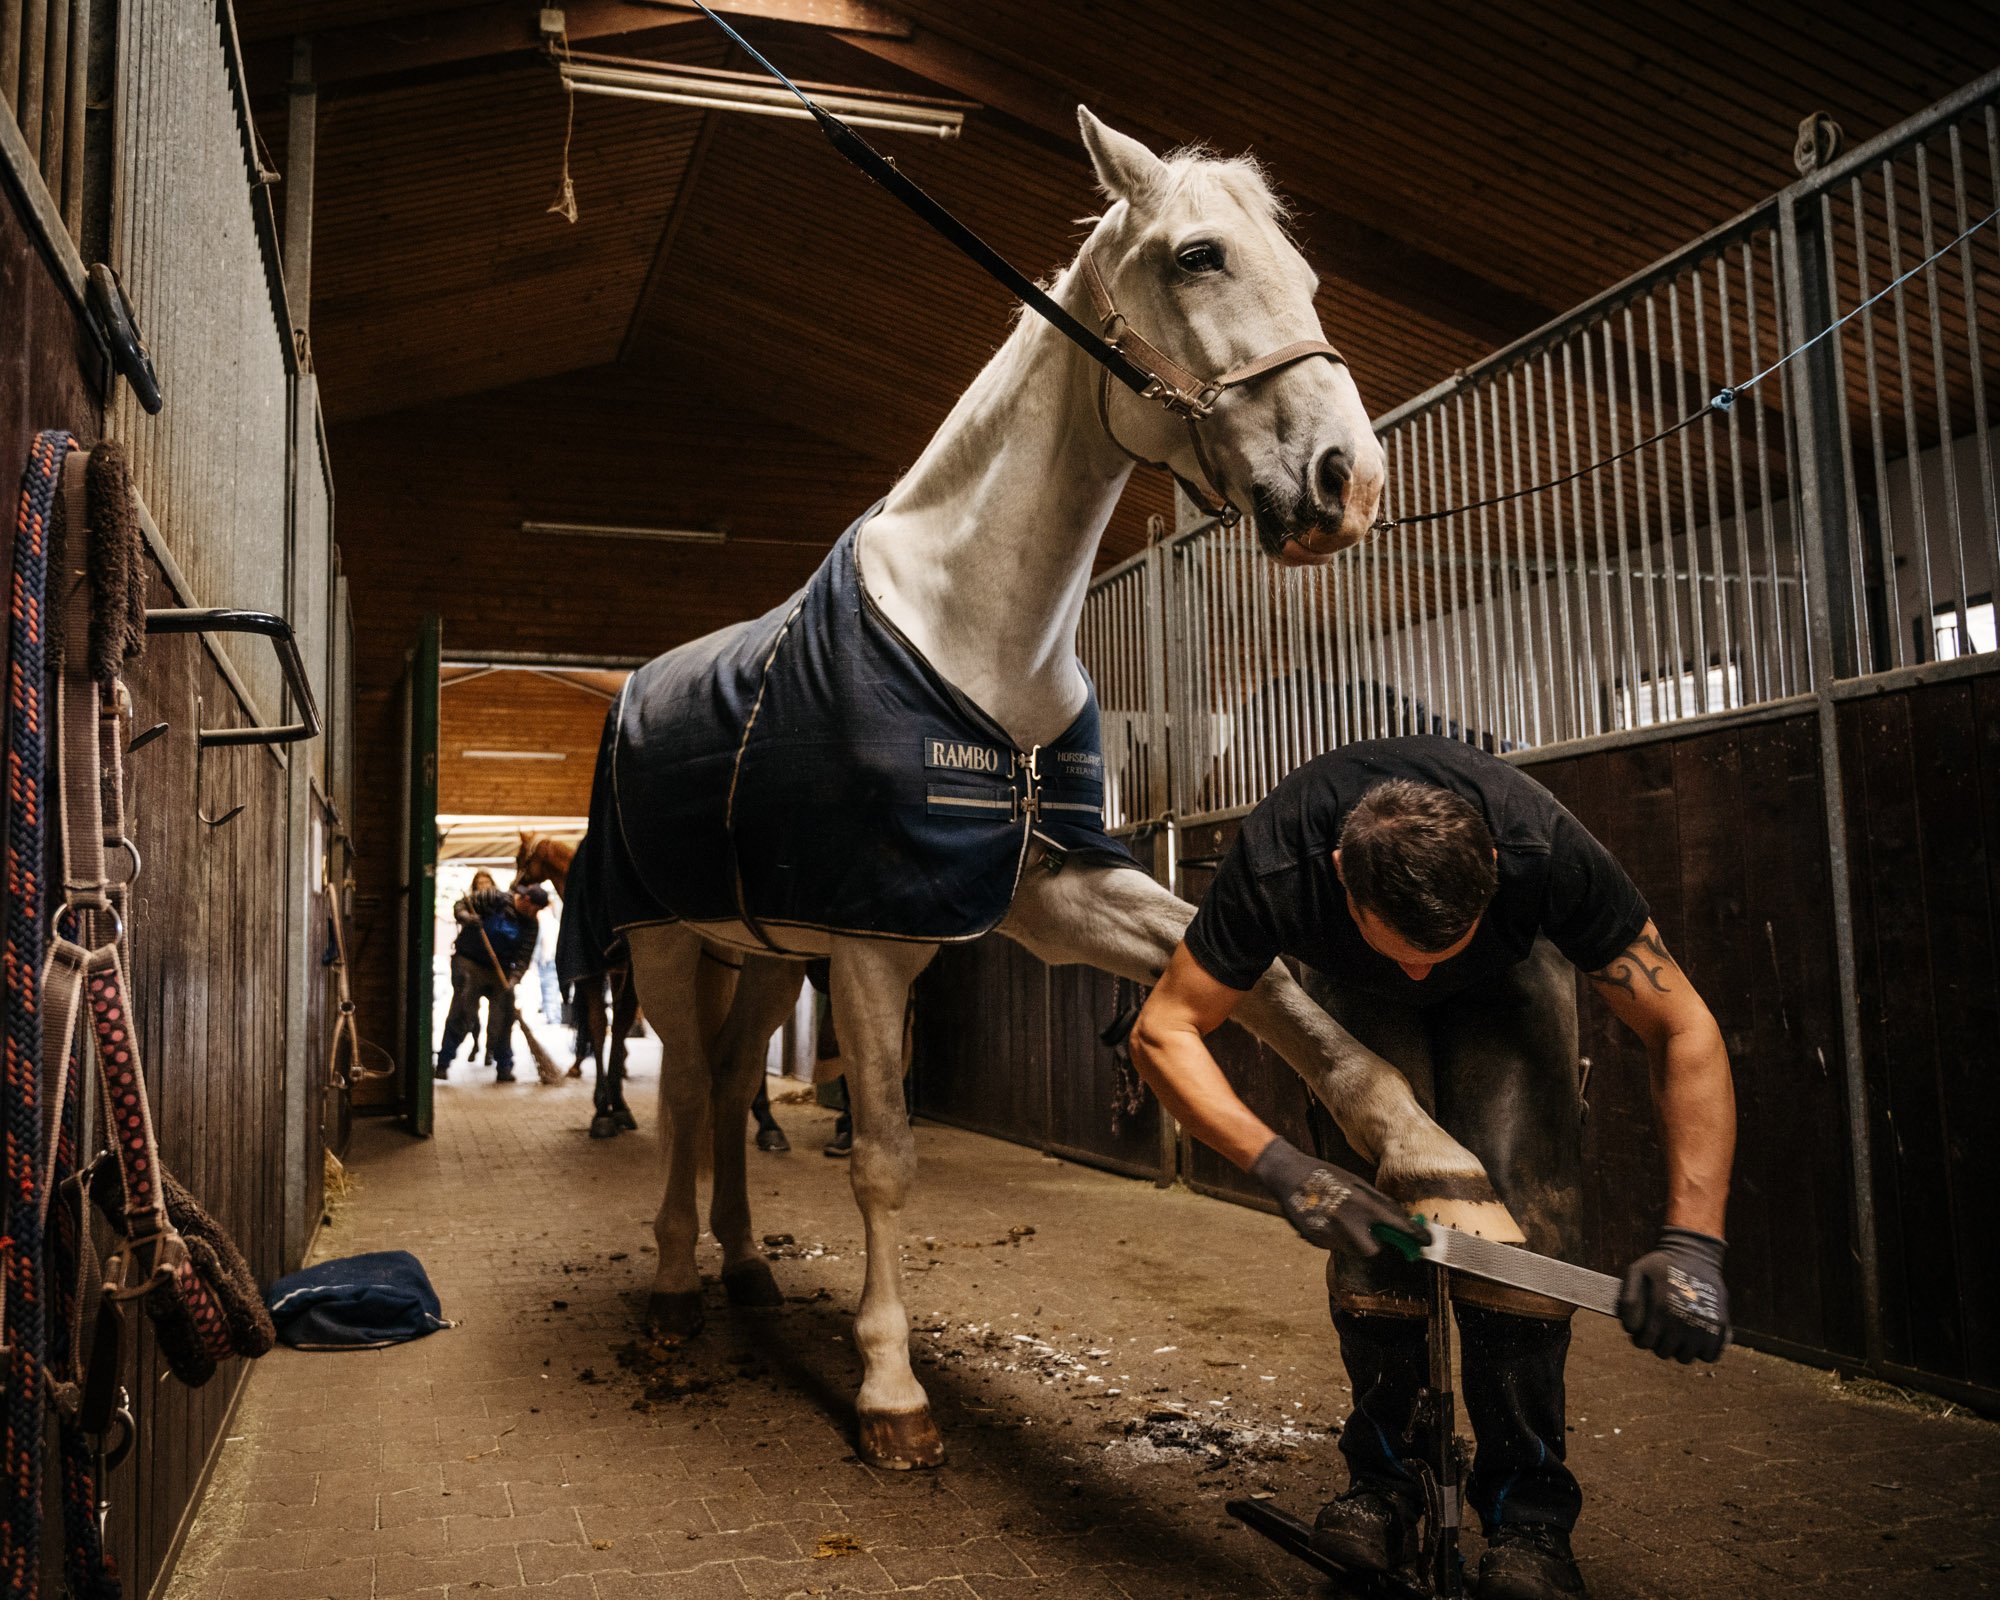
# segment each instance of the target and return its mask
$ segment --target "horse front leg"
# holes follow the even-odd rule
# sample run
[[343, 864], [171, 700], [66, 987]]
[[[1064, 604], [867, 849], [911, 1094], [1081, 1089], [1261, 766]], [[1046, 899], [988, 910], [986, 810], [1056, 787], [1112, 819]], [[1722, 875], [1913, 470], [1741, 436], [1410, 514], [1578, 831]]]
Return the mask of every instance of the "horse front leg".
[[[1235, 1019], [1285, 1060], [1320, 1099], [1358, 1153], [1377, 1163], [1376, 1182], [1402, 1203], [1435, 1220], [1497, 1240], [1520, 1244], [1525, 1236], [1498, 1197], [1479, 1159], [1430, 1119], [1399, 1070], [1349, 1035], [1275, 962], [1239, 1006]], [[1194, 911], [1143, 872], [1113, 867], [1071, 865], [1053, 874], [1031, 867], [1000, 930], [1048, 963], [1085, 963], [1147, 985], [1159, 980]]]
[[661, 1143], [666, 1153], [667, 1183], [655, 1222], [656, 1272], [646, 1311], [646, 1325], [656, 1333], [686, 1337], [698, 1333], [704, 1322], [696, 1250], [699, 1232], [697, 1181], [707, 1130], [710, 1076], [696, 1012], [694, 987], [701, 940], [679, 924], [634, 930], [630, 939], [632, 982], [657, 1024], [662, 1043], [659, 1101]]
[[935, 946], [836, 938], [831, 951], [831, 1005], [841, 1046], [854, 1132], [849, 1178], [865, 1225], [866, 1273], [855, 1333], [865, 1369], [857, 1400], [858, 1454], [871, 1465], [897, 1469], [937, 1466], [944, 1460], [944, 1445], [931, 1415], [927, 1395], [912, 1371], [900, 1257], [899, 1218], [915, 1175], [916, 1157], [902, 1086], [906, 1013], [911, 984], [935, 953]]
[[754, 1247], [747, 1190], [747, 1158], [743, 1127], [752, 1100], [762, 1087], [769, 1039], [794, 1006], [804, 974], [803, 964], [770, 957], [746, 956], [730, 1010], [711, 1051], [711, 1126], [714, 1168], [710, 1226], [724, 1253], [722, 1280], [732, 1305], [769, 1309], [783, 1304], [783, 1296], [766, 1262]]

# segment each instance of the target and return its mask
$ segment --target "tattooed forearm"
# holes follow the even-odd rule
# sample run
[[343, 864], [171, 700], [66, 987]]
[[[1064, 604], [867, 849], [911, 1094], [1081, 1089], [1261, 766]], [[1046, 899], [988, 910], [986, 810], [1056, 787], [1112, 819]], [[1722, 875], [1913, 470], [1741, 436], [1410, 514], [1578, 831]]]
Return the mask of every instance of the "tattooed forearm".
[[1675, 963], [1656, 933], [1648, 929], [1621, 955], [1601, 970], [1587, 974], [1592, 982], [1605, 987], [1622, 989], [1629, 995], [1636, 995], [1636, 982], [1642, 978], [1654, 993], [1667, 993], [1666, 975], [1675, 970]]

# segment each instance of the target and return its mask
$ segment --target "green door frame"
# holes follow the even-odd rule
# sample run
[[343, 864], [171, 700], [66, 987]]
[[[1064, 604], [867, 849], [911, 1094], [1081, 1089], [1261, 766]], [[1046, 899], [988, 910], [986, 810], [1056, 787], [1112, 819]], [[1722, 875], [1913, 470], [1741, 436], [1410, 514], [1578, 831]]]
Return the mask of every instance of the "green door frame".
[[433, 978], [437, 849], [439, 698], [441, 653], [441, 618], [433, 614], [424, 619], [410, 654], [405, 678], [406, 784], [403, 963], [404, 1023], [402, 1040], [403, 1116], [410, 1133], [427, 1137], [433, 1130]]

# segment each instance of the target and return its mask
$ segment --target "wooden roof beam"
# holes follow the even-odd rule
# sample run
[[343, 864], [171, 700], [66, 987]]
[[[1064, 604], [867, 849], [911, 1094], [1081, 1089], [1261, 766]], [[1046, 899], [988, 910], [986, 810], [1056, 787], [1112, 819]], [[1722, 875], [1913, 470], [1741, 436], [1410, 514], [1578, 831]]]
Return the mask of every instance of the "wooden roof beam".
[[[485, 3], [423, 13], [416, 16], [325, 31], [312, 35], [315, 84], [323, 91], [363, 93], [410, 78], [472, 71], [538, 52], [545, 46], [539, 26], [540, 7], [531, 0], [489, 0]], [[562, 0], [567, 36], [572, 45], [616, 36], [634, 44], [707, 25], [697, 9], [674, 0]], [[851, 38], [908, 37], [913, 25], [872, 0], [712, 0], [717, 12], [839, 31]], [[266, 39], [251, 48], [251, 81], [262, 94], [286, 83], [292, 54], [289, 39]]]
[[[1551, 309], [1356, 218], [1338, 213], [1304, 199], [1294, 226], [1314, 263], [1330, 274], [1408, 308], [1440, 324], [1501, 346], [1540, 326], [1555, 314]], [[1045, 146], [1051, 139], [1080, 161], [1074, 99], [1066, 90], [1035, 75], [918, 27], [904, 37], [841, 33], [846, 44], [982, 104]], [[1156, 131], [1129, 125], [1128, 130], [1161, 146], [1181, 142]]]

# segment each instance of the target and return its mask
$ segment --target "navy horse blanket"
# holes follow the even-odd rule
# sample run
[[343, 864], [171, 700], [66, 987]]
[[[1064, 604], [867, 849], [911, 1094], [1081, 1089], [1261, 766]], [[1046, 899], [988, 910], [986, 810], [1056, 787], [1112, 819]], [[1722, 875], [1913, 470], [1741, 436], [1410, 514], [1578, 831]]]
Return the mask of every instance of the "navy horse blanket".
[[947, 942], [971, 939], [995, 927], [1011, 903], [1032, 837], [1065, 856], [1136, 866], [1128, 851], [1104, 832], [1099, 710], [1093, 686], [1078, 717], [1055, 743], [1023, 752], [992, 719], [943, 679], [866, 595], [858, 567], [858, 535], [870, 512], [849, 527], [802, 590], [763, 617], [726, 628], [659, 657], [631, 675], [607, 718], [596, 767], [587, 833], [571, 865], [557, 957], [564, 982], [600, 970], [624, 928], [675, 920], [739, 920], [777, 949], [787, 928]]

